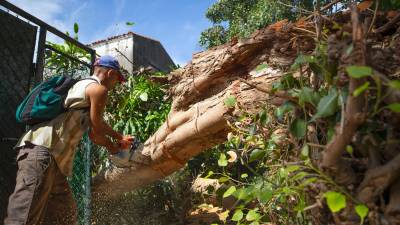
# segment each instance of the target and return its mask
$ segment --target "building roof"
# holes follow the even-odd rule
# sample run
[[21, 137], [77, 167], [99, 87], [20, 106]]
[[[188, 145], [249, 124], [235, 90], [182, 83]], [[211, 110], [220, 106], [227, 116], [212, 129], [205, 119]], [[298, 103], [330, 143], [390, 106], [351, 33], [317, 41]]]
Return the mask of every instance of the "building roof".
[[130, 31], [130, 32], [123, 34], [118, 35], [109, 37], [105, 39], [95, 41], [87, 45], [91, 46], [96, 45], [97, 45], [102, 43], [111, 41], [122, 37], [133, 36], [140, 36], [140, 37], [148, 39], [153, 41], [161, 43], [160, 42], [160, 41], [154, 39], [146, 36], [135, 33]]

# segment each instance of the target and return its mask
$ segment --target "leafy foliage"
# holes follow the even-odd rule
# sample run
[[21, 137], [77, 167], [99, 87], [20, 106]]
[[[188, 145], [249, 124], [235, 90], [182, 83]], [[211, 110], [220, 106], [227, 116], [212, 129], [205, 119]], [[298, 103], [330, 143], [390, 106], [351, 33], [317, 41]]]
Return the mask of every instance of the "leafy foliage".
[[393, 10], [400, 9], [400, 1], [396, 0], [388, 0], [386, 1], [382, 1], [382, 2], [379, 7], [382, 10]]
[[[368, 116], [371, 121], [360, 129], [359, 135], [372, 135], [377, 140], [385, 140], [387, 133], [378, 128], [380, 123], [392, 126], [382, 120], [383, 116], [400, 112], [400, 103], [385, 104], [382, 100], [382, 82], [370, 66], [348, 65], [340, 67], [333, 62], [328, 62], [327, 45], [326, 40], [320, 40], [311, 56], [300, 54], [282, 78], [273, 84], [273, 91], [283, 91], [293, 97], [277, 107], [266, 102], [265, 108], [257, 114], [250, 114], [244, 110], [230, 121], [232, 132], [228, 134], [228, 141], [197, 157], [189, 163], [189, 168], [193, 171], [202, 173], [204, 177], [217, 179], [221, 186], [215, 193], [221, 201], [227, 198], [235, 198], [235, 203], [229, 214], [228, 221], [238, 224], [264, 224], [270, 222], [277, 224], [310, 224], [314, 218], [308, 209], [323, 202], [325, 209], [333, 213], [345, 213], [350, 212], [358, 214], [360, 225], [366, 221], [370, 209], [356, 200], [354, 196], [354, 189], [350, 190], [338, 184], [316, 166], [318, 154], [316, 148], [325, 148], [335, 134], [335, 126], [342, 123], [347, 97], [364, 95], [368, 103], [365, 110], [370, 112]], [[353, 159], [365, 156], [359, 145], [351, 142], [343, 151], [345, 156]], [[366, 80], [350, 94], [348, 86], [339, 83], [346, 82], [351, 78]], [[309, 79], [293, 75], [301, 69], [317, 76], [318, 85], [314, 85]], [[227, 9], [214, 10], [212, 19], [216, 22], [224, 21], [225, 10], [234, 10], [228, 7]], [[245, 108], [237, 102], [226, 98], [225, 105], [239, 110]], [[398, 80], [383, 81], [385, 86], [398, 90], [400, 86]], [[309, 143], [310, 128], [315, 129], [318, 144]], [[253, 3], [250, 1], [240, 6], [239, 10], [250, 10]], [[233, 151], [238, 158], [232, 162], [226, 159]], [[327, 224], [329, 219], [323, 217], [323, 221], [316, 224]], [[267, 65], [260, 64], [256, 70], [263, 70]], [[349, 46], [345, 51], [350, 55], [353, 47]], [[226, 0], [219, 4], [228, 4]], [[229, 19], [234, 19], [234, 15], [230, 15]]]
[[[90, 68], [77, 61], [69, 59], [63, 55], [51, 50], [46, 50], [45, 59], [45, 78], [52, 76], [56, 74], [66, 74], [74, 76], [87, 76]], [[86, 51], [67, 41], [62, 44], [49, 42], [45, 43], [56, 50], [69, 56], [77, 59], [84, 62], [89, 63], [92, 56]], [[74, 39], [78, 41], [78, 35], [79, 27], [77, 23], [74, 23]], [[83, 73], [80, 71], [86, 71]]]
[[234, 96], [229, 96], [224, 100], [224, 104], [228, 107], [234, 107], [236, 103], [236, 100]]
[[262, 28], [271, 23], [284, 19], [294, 19], [302, 15], [302, 11], [298, 8], [308, 8], [312, 7], [312, 1], [304, 1], [290, 0], [280, 1], [289, 5], [291, 4], [296, 7], [292, 8], [283, 5], [276, 1], [268, 0], [221, 0], [213, 4], [206, 12], [206, 16], [214, 25], [201, 33], [200, 41], [199, 42], [202, 47], [208, 48], [225, 43], [236, 37], [247, 37], [257, 29]]
[[[117, 88], [114, 92], [110, 94], [110, 103], [107, 107], [106, 112], [106, 117], [116, 130], [125, 134], [133, 134], [140, 138], [143, 142], [145, 140], [154, 133], [166, 118], [170, 109], [170, 105], [169, 101], [164, 99], [165, 94], [163, 90], [163, 86], [153, 83], [146, 78], [147, 74], [143, 74], [138, 76], [129, 76], [128, 80], [126, 84]], [[157, 73], [158, 77], [163, 74]]]
[[[152, 74], [141, 74], [136, 76], [128, 75], [127, 83], [117, 86], [114, 90], [109, 93], [109, 97], [105, 112], [104, 118], [115, 130], [126, 135], [131, 134], [143, 142], [152, 135], [165, 120], [170, 109], [170, 102], [164, 98], [165, 96], [164, 87], [161, 85], [153, 83], [146, 78]], [[93, 157], [93, 173], [95, 174], [107, 165], [108, 151], [101, 147], [97, 147]], [[158, 72], [152, 75], [155, 76], [163, 76], [163, 74]]]

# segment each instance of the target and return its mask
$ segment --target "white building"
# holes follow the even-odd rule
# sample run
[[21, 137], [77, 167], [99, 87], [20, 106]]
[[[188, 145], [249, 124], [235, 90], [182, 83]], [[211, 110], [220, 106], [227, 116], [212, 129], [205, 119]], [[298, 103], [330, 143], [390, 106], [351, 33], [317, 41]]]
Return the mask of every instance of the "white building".
[[89, 47], [95, 49], [97, 54], [102, 55], [111, 55], [117, 58], [124, 69], [131, 73], [137, 70], [141, 67], [148, 68], [146, 67], [151, 67], [158, 71], [170, 72], [175, 64], [162, 45], [159, 41], [140, 35], [129, 31], [128, 33], [116, 36], [110, 37], [104, 40], [97, 41], [89, 44]]

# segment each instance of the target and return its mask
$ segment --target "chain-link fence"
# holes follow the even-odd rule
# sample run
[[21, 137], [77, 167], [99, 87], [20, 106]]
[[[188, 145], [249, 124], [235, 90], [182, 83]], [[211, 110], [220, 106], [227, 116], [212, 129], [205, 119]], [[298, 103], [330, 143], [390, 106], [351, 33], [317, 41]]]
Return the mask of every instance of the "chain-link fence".
[[[53, 27], [6, 1], [0, 1], [0, 24], [2, 28], [0, 32], [0, 76], [1, 80], [0, 85], [0, 145], [1, 149], [0, 156], [0, 221], [2, 221], [6, 213], [8, 198], [15, 186], [16, 167], [15, 160], [16, 153], [12, 148], [24, 131], [24, 126], [16, 123], [15, 116], [16, 107], [28, 93], [31, 88], [35, 86], [41, 81], [56, 75], [65, 75], [80, 79], [91, 75], [91, 66], [94, 61], [95, 51]], [[97, 154], [92, 152], [93, 147], [86, 133], [83, 139], [76, 150], [72, 177], [68, 179], [76, 201], [78, 210], [78, 224], [90, 224], [90, 218], [91, 212], [90, 208], [91, 194], [90, 190], [92, 173], [91, 163], [99, 161], [93, 160], [99, 158]], [[63, 42], [63, 44], [53, 44], [49, 42], [49, 35], [53, 35]], [[64, 212], [59, 212], [62, 218]]]
[[[91, 68], [89, 63], [90, 59], [90, 55], [84, 52], [76, 46], [74, 46], [70, 43], [65, 42], [64, 44], [53, 44], [49, 43], [45, 45], [46, 49], [45, 54], [43, 74], [43, 79], [45, 80], [58, 75], [69, 76], [76, 79], [83, 79], [90, 76]], [[73, 175], [68, 180], [76, 202], [78, 213], [77, 211], [79, 224], [86, 225], [90, 224], [91, 214], [91, 176], [92, 172], [91, 168], [92, 156], [92, 150], [93, 146], [86, 132], [77, 148], [73, 164]], [[62, 49], [62, 46], [67, 46], [73, 54], [67, 54], [58, 49]]]
[[76, 201], [78, 212], [78, 222], [85, 225], [90, 224], [91, 210], [91, 168], [90, 164], [91, 160], [91, 153], [92, 145], [86, 132], [83, 138], [78, 147], [76, 151], [73, 168], [73, 174], [71, 178], [69, 178], [69, 183], [72, 189], [74, 197]]

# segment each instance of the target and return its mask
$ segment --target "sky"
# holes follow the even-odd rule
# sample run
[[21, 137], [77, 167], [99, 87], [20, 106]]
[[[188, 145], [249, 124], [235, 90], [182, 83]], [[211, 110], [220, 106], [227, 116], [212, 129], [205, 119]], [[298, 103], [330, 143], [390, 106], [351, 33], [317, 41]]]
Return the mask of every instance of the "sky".
[[[211, 26], [211, 23], [205, 17], [205, 12], [216, 0], [7, 0], [24, 10], [62, 31], [68, 31], [73, 34], [73, 24], [76, 22], [79, 26], [79, 40], [86, 44], [131, 31], [160, 41], [176, 64], [183, 65], [192, 59], [192, 54], [203, 50], [198, 43], [201, 31]], [[134, 26], [127, 26], [125, 22], [133, 22]]]

